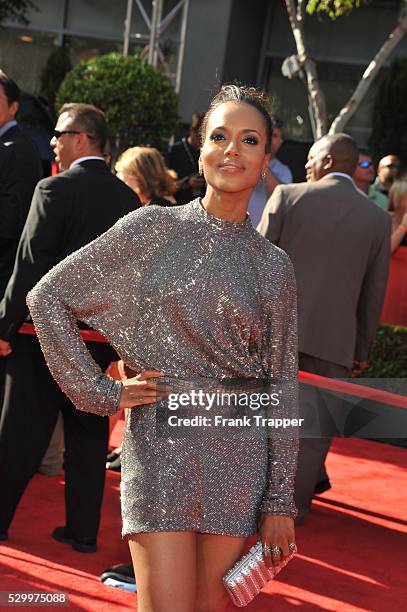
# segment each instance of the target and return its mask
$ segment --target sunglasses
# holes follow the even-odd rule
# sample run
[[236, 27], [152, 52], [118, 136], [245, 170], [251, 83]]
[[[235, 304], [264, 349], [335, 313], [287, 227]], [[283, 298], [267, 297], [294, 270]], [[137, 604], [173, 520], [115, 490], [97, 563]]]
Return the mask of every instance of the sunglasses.
[[358, 166], [362, 168], [368, 168], [374, 165], [372, 161], [365, 160], [365, 161], [358, 162]]
[[[83, 132], [76, 130], [60, 130], [54, 129], [53, 132], [53, 137], [54, 137], [58, 140], [62, 135], [66, 134], [70, 134], [77, 135], [83, 133]], [[90, 135], [86, 133], [89, 139], [93, 140], [93, 136]]]
[[62, 135], [67, 134], [78, 134], [82, 133], [80, 131], [72, 130], [60, 130], [54, 129], [53, 132], [53, 136], [57, 139], [59, 139]]

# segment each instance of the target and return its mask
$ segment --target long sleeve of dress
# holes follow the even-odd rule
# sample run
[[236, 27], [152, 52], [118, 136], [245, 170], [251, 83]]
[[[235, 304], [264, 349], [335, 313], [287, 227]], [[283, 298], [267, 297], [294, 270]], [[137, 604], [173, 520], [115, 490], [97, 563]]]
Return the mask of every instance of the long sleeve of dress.
[[[231, 380], [261, 387], [265, 379], [285, 387], [284, 410], [289, 414], [296, 414], [295, 390], [288, 394], [287, 388], [296, 389], [295, 291], [292, 270], [286, 254], [260, 236], [253, 228], [250, 221], [232, 222], [212, 217], [197, 200], [177, 207], [146, 206], [128, 215], [105, 234], [56, 266], [29, 293], [28, 302], [42, 347], [51, 372], [64, 391], [78, 408], [100, 414], [113, 414], [119, 403], [120, 385], [104, 375], [92, 360], [78, 332], [75, 321], [82, 320], [103, 334], [128, 366], [138, 371], [152, 368], [162, 371], [171, 382], [189, 391], [201, 388], [202, 383], [216, 389]], [[124, 534], [154, 531], [178, 531], [187, 530], [245, 536], [255, 533], [258, 510], [279, 514], [294, 514], [293, 485], [296, 457], [295, 437], [267, 438], [264, 429], [231, 439], [224, 430], [206, 430], [201, 443], [171, 430], [170, 435], [161, 435], [161, 422], [167, 419], [166, 406], [161, 404], [131, 411], [126, 430], [122, 478]]]
[[[269, 341], [273, 348], [274, 355], [280, 355], [281, 362], [279, 375], [272, 381], [281, 392], [281, 401], [275, 412], [268, 416], [292, 419], [298, 419], [298, 349], [297, 326], [297, 302], [295, 278], [293, 268], [288, 256], [286, 256], [286, 278], [279, 303], [275, 305], [274, 316], [284, 323], [274, 326], [270, 331]], [[278, 430], [270, 432], [268, 443], [268, 469], [267, 484], [260, 508], [261, 513], [295, 517], [297, 513], [294, 498], [295, 475], [297, 466], [298, 448], [298, 428], [294, 425], [280, 434]]]
[[137, 238], [132, 230], [134, 223], [132, 217], [137, 213], [132, 213], [122, 219], [103, 235], [71, 255], [61, 262], [47, 273], [28, 294], [27, 301], [41, 346], [49, 368], [53, 376], [64, 392], [79, 409], [102, 415], [111, 415], [117, 411], [120, 399], [121, 384], [106, 376], [92, 358], [80, 335], [76, 320], [86, 322], [99, 331], [104, 332], [104, 322], [121, 315], [118, 297], [121, 287], [129, 283], [125, 265], [136, 256], [134, 252]]

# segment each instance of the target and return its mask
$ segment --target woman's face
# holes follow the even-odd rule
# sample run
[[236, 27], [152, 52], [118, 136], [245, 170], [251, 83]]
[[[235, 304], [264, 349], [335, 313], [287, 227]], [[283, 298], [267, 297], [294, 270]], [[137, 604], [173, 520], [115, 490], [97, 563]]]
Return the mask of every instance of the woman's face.
[[135, 175], [131, 175], [123, 172], [118, 172], [117, 175], [120, 180], [121, 180], [135, 192], [139, 198], [143, 205], [147, 200], [145, 194], [141, 191], [139, 179]]
[[216, 190], [235, 193], [254, 188], [259, 179], [261, 172], [266, 170], [270, 155], [265, 153], [267, 138], [266, 126], [264, 119], [259, 111], [248, 104], [233, 102], [226, 102], [215, 109], [209, 117], [206, 129], [205, 138], [201, 152], [201, 161], [205, 178], [208, 184]]

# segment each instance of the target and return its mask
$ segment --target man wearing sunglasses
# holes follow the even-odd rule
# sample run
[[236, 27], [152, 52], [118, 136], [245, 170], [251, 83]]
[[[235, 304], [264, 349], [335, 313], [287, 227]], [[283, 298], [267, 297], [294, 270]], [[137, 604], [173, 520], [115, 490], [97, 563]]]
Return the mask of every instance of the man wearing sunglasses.
[[377, 190], [373, 185], [374, 178], [375, 174], [373, 161], [369, 153], [360, 151], [357, 165], [353, 177], [354, 182], [359, 189], [364, 193], [377, 205], [384, 210], [387, 210], [388, 203], [388, 199], [385, 194]]
[[[0, 355], [7, 356], [5, 389], [0, 426], [0, 476], [2, 500], [0, 506], [0, 540], [5, 540], [18, 503], [29, 481], [38, 468], [49, 443], [59, 412], [63, 415], [65, 438], [65, 495], [66, 523], [52, 531], [53, 538], [70, 546], [78, 552], [95, 552], [104, 484], [109, 424], [107, 418], [77, 410], [53, 380], [45, 362], [32, 325], [27, 317], [26, 296], [33, 286], [56, 264], [109, 229], [119, 219], [141, 205], [135, 193], [109, 171], [103, 156], [108, 134], [104, 114], [97, 108], [84, 104], [67, 104], [62, 107], [51, 143], [62, 173], [39, 182], [35, 190], [30, 210], [19, 244], [13, 272], [0, 305]], [[87, 342], [86, 348], [104, 371], [116, 355], [107, 343]]]
[[374, 184], [376, 190], [388, 196], [389, 190], [393, 183], [400, 175], [401, 164], [399, 158], [395, 155], [391, 154], [382, 158], [379, 162], [378, 167], [377, 178]]

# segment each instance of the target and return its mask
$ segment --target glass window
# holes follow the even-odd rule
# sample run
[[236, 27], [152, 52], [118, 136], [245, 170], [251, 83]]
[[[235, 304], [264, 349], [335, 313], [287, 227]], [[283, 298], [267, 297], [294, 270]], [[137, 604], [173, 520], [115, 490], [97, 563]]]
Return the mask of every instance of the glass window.
[[272, 95], [274, 113], [280, 117], [285, 122], [285, 135], [293, 140], [312, 141], [312, 133], [311, 124], [309, 119], [308, 102], [306, 87], [299, 78], [291, 79], [284, 77], [281, 73], [281, 59], [277, 58], [268, 58], [266, 64], [266, 77], [262, 87]]
[[95, 34], [103, 38], [105, 37], [123, 39], [124, 26], [124, 22], [126, 14], [127, 0], [116, 0], [113, 2], [110, 0], [69, 0], [66, 29], [82, 33], [89, 33]]
[[64, 8], [65, 0], [35, 0], [34, 3], [38, 10], [30, 9], [27, 13], [27, 17], [29, 21], [29, 26], [44, 29], [59, 29], [63, 27]]
[[[396, 25], [401, 4], [400, 0], [385, 0], [381, 2], [378, 0], [353, 11], [349, 16], [340, 18], [333, 21], [326, 17], [306, 16], [305, 23], [305, 30], [306, 44], [312, 56], [318, 59], [334, 59], [351, 63], [356, 61], [362, 65], [370, 61]], [[270, 17], [270, 27], [266, 46], [267, 52], [270, 56], [286, 56], [296, 53], [296, 48], [286, 9], [285, 2], [273, 2]], [[403, 40], [395, 51], [396, 55], [405, 55], [407, 48], [407, 40]]]
[[10, 29], [6, 30], [0, 30], [0, 64], [3, 70], [12, 78], [17, 82], [20, 88], [30, 93], [38, 94], [40, 91], [40, 76], [51, 52], [55, 49], [57, 42], [57, 35], [53, 34], [36, 32], [22, 29]]
[[[285, 131], [290, 139], [308, 141], [312, 140], [312, 132], [308, 106], [308, 96], [305, 84], [298, 78], [289, 79], [281, 75], [281, 58], [268, 58], [266, 65], [265, 89], [275, 97], [275, 111], [285, 122]], [[325, 62], [318, 62], [317, 67], [320, 84], [326, 98], [328, 121], [328, 127], [352, 94], [364, 71], [363, 66]], [[366, 146], [371, 131], [371, 116], [374, 98], [380, 81], [380, 76], [372, 85], [367, 95], [345, 129], [354, 136], [360, 146]]]
[[70, 52], [70, 59], [73, 66], [82, 60], [87, 60], [97, 56], [106, 54], [115, 51], [122, 51], [122, 42], [75, 36], [66, 36], [65, 41], [66, 45]]
[[[132, 21], [132, 33], [138, 33], [149, 37], [149, 29], [135, 1], [133, 0]], [[182, 15], [182, 10], [180, 10], [173, 19], [169, 20], [168, 24], [165, 31], [169, 36], [179, 36], [180, 19], [180, 15]], [[178, 4], [179, 0], [165, 0], [163, 4], [163, 11], [162, 18], [165, 19], [170, 13], [174, 7]], [[144, 11], [150, 21], [152, 17], [152, 4], [151, 0], [141, 0], [140, 4], [144, 7]], [[126, 8], [127, 6], [127, 0], [126, 2]]]

